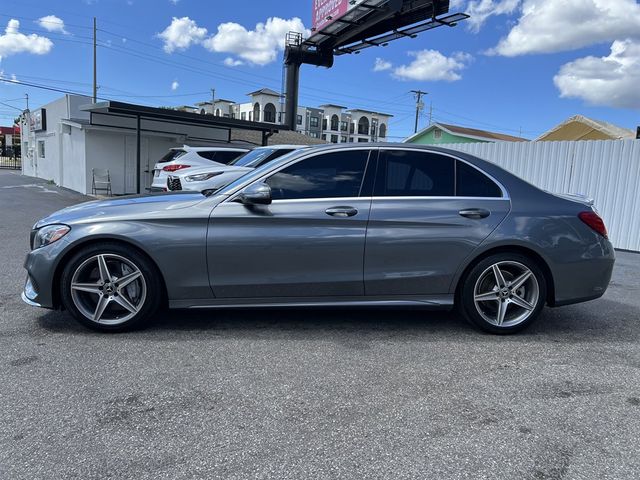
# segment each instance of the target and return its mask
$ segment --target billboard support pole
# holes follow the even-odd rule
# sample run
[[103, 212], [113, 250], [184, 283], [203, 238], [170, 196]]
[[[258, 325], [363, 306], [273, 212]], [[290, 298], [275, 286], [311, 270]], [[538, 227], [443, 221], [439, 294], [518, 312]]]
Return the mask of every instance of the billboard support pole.
[[286, 74], [286, 80], [285, 119], [284, 124], [289, 127], [292, 131], [296, 131], [297, 121], [298, 100], [299, 90], [299, 80], [301, 64], [294, 62], [289, 62], [285, 64]]

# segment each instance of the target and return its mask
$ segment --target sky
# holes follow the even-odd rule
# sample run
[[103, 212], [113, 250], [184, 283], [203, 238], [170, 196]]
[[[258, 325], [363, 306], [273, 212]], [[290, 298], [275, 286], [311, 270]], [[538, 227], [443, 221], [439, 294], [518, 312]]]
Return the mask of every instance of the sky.
[[[381, 47], [366, 49], [359, 55], [338, 56], [332, 69], [303, 65], [301, 73], [300, 105], [313, 106], [329, 103], [393, 114], [389, 128], [390, 140], [399, 140], [413, 133], [416, 101], [410, 90], [428, 91], [419, 121], [424, 128], [430, 120], [534, 138], [571, 116], [580, 114], [635, 130], [640, 123], [640, 4], [634, 0], [451, 0], [451, 12], [467, 12], [472, 17], [453, 28], [443, 27]], [[283, 36], [289, 31], [310, 32], [313, 0], [0, 0], [0, 125], [8, 125], [25, 107], [25, 93], [32, 109], [60, 97], [61, 93], [25, 85], [32, 84], [90, 95], [92, 86], [92, 23], [95, 16], [98, 24], [98, 97], [154, 106], [175, 106], [210, 100], [213, 87], [217, 98], [246, 102], [246, 94], [263, 86], [281, 91]]]

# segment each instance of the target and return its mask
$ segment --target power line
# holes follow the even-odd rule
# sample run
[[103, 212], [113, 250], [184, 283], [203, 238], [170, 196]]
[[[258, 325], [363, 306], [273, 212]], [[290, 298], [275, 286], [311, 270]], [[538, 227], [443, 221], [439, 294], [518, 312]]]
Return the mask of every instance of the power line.
[[0, 101], [0, 105], [6, 106], [19, 111], [22, 112], [23, 110], [19, 108], [4, 102]]

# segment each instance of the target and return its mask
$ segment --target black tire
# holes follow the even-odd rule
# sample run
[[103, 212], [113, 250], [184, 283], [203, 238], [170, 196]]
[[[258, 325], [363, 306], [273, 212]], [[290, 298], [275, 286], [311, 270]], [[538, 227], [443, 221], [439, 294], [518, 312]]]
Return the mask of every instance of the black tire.
[[[122, 332], [142, 327], [162, 304], [163, 292], [160, 273], [154, 263], [136, 249], [125, 244], [109, 242], [90, 245], [80, 250], [71, 257], [63, 269], [60, 283], [62, 304], [79, 322], [90, 329], [102, 332]], [[111, 324], [99, 323], [87, 317], [76, 304], [76, 300], [85, 311], [90, 310], [92, 298], [95, 298], [96, 308], [99, 301], [102, 297], [107, 295], [104, 286], [97, 287], [103, 290], [99, 294], [83, 292], [78, 293], [76, 287], [75, 298], [72, 292], [71, 284], [77, 272], [94, 271], [98, 266], [92, 266], [93, 258], [99, 255], [104, 255], [108, 262], [118, 262], [120, 258], [126, 267], [120, 267], [120, 278], [124, 278], [125, 273], [123, 269], [128, 267], [132, 273], [135, 266], [142, 275], [126, 288], [144, 292], [144, 296], [139, 293], [137, 299], [139, 303], [134, 305], [131, 297], [124, 293], [125, 297], [135, 308], [129, 311], [121, 307], [115, 300], [111, 303], [107, 302], [105, 313], [111, 313], [115, 318], [106, 320]], [[122, 291], [115, 291], [112, 297], [123, 297]], [[118, 263], [112, 263], [110, 269], [117, 269]], [[122, 317], [124, 321], [118, 320], [118, 314]], [[113, 294], [110, 287], [109, 295]]]
[[[547, 287], [544, 273], [536, 261], [522, 254], [516, 253], [500, 253], [485, 258], [476, 263], [461, 281], [457, 301], [456, 310], [469, 322], [476, 327], [486, 332], [494, 334], [511, 334], [519, 332], [531, 325], [539, 316], [546, 302], [547, 294]], [[487, 300], [476, 302], [476, 288], [480, 289], [479, 294], [486, 291], [489, 296], [497, 286], [497, 280], [492, 289], [481, 288], [482, 284], [490, 285], [493, 266], [497, 264], [505, 280], [505, 286], [509, 289], [508, 283], [518, 278], [518, 272], [523, 275], [527, 270], [517, 270], [522, 266], [529, 270], [532, 275], [525, 285], [517, 291], [528, 298], [523, 298], [515, 292], [506, 293], [503, 288], [496, 291], [497, 300]], [[499, 313], [502, 302], [506, 302], [504, 324], [498, 324]], [[514, 300], [524, 300], [528, 303], [528, 307], [524, 308], [514, 303]], [[537, 297], [533, 309], [527, 310], [533, 305], [533, 296]], [[495, 316], [496, 323], [489, 322]], [[508, 315], [512, 315], [512, 321], [508, 321]], [[518, 318], [526, 316], [522, 321]]]

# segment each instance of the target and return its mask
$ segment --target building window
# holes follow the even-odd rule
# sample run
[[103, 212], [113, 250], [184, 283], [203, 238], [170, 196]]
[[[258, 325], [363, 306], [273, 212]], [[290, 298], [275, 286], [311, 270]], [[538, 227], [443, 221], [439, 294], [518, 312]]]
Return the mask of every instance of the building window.
[[359, 119], [358, 124], [358, 134], [365, 135], [369, 135], [369, 130], [370, 124], [368, 118], [364, 116], [363, 116]]
[[382, 138], [386, 138], [387, 132], [387, 128], [385, 124], [383, 123], [381, 123], [379, 129], [379, 136]]
[[437, 127], [434, 131], [434, 137], [435, 139], [439, 139], [442, 138], [442, 130], [438, 128]]
[[338, 131], [339, 129], [339, 122], [340, 124], [339, 118], [338, 116], [334, 114], [331, 119], [331, 130], [334, 131]]
[[241, 115], [241, 120], [246, 120], [246, 112], [242, 112]]
[[366, 138], [359, 138], [358, 141], [358, 143], [366, 143], [370, 141]]
[[347, 137], [343, 136], [341, 136], [341, 143], [346, 143], [347, 141]]
[[338, 143], [338, 135], [331, 135], [331, 143]]
[[343, 131], [347, 131], [348, 125], [346, 121], [341, 121], [340, 126], [340, 130]]
[[319, 118], [315, 116], [311, 116], [313, 117], [310, 117], [310, 126], [313, 127], [317, 128], [319, 125]]
[[297, 120], [296, 118], [297, 124], [298, 125], [302, 125], [303, 123], [303, 119], [302, 115], [297, 115]]
[[327, 134], [323, 134], [322, 136], [323, 140], [327, 140]]
[[317, 132], [310, 132], [309, 135], [310, 137], [315, 138], [319, 138], [319, 133]]
[[41, 158], [45, 158], [45, 141], [43, 140], [39, 140], [37, 144], [38, 157]]
[[264, 108], [264, 121], [270, 123], [275, 123], [276, 121], [276, 107], [271, 103], [267, 103]]
[[322, 124], [322, 128], [323, 130], [327, 130], [328, 124], [328, 122], [326, 118], [324, 118]]

